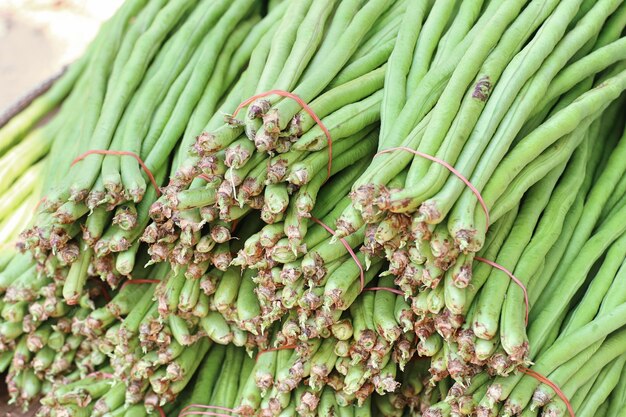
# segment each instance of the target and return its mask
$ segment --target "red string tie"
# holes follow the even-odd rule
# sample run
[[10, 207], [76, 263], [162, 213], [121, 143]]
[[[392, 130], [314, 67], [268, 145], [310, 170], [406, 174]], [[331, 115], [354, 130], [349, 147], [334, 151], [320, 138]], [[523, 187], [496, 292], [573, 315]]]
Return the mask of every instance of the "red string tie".
[[43, 202], [44, 203], [47, 199], [48, 198], [44, 196], [39, 200], [33, 210], [34, 212], [38, 212], [37, 211]]
[[159, 413], [160, 417], [167, 417], [164, 411], [160, 406], [156, 406], [156, 409]]
[[107, 303], [111, 301], [112, 298], [111, 297], [108, 291], [107, 287], [105, 283], [99, 280], [96, 280], [96, 282], [98, 282], [101, 288], [103, 297]]
[[488, 229], [490, 224], [490, 218], [489, 211], [483, 198], [477, 188], [462, 174], [451, 165], [445, 161], [425, 153], [407, 147], [401, 146], [387, 149], [378, 152], [375, 156], [382, 155], [380, 154], [389, 153], [398, 150], [403, 150], [414, 154], [415, 155], [422, 157], [439, 164], [443, 166], [467, 185], [475, 195], [486, 215], [486, 229]]
[[503, 272], [508, 275], [511, 280], [521, 288], [524, 294], [525, 308], [525, 324], [528, 325], [529, 313], [529, 299], [528, 295], [527, 290], [523, 283], [517, 278], [508, 270], [499, 264], [487, 259], [479, 257], [474, 257], [475, 260], [485, 263]]
[[239, 219], [234, 219], [231, 223], [231, 233], [234, 233], [239, 223]]
[[100, 379], [115, 379], [115, 375], [109, 373], [97, 371], [96, 371], [86, 375], [86, 378], [94, 377]]
[[290, 344], [292, 345], [287, 345], [283, 346], [260, 351], [257, 354], [255, 361], [258, 361], [258, 359], [262, 354], [275, 351], [285, 350], [290, 349], [295, 349], [297, 346], [294, 344]]
[[125, 156], [130, 156], [134, 158], [140, 165], [144, 171], [147, 175], [152, 185], [155, 189], [159, 197], [161, 195], [161, 191], [152, 173], [140, 157], [136, 154], [132, 152], [128, 151], [99, 150], [90, 150], [78, 156], [72, 161], [71, 166], [73, 166], [78, 162], [84, 159], [88, 156], [94, 154], [110, 155]]
[[198, 408], [208, 410], [213, 410], [226, 411], [233, 414], [238, 414], [235, 410], [227, 407], [207, 405], [197, 404], [191, 404], [182, 409], [178, 417], [182, 417], [190, 415], [204, 415], [209, 416], [228, 417], [232, 417], [226, 414], [220, 413], [213, 411], [188, 411], [192, 408]]
[[[351, 256], [357, 265], [359, 269], [360, 273], [360, 277], [361, 291], [364, 291], [365, 284], [364, 269], [358, 258], [353, 250], [344, 238], [339, 238], [339, 240], [343, 245]], [[311, 217], [311, 221], [312, 220], [321, 226], [331, 234], [331, 235], [336, 236], [335, 231], [325, 224], [320, 220], [314, 217]]]
[[575, 417], [575, 414], [573, 408], [565, 394], [562, 391], [557, 385], [546, 377], [539, 373], [526, 367], [521, 366], [517, 369], [523, 373], [528, 375], [549, 386], [554, 390], [557, 395], [565, 404], [569, 413], [570, 417]]
[[146, 284], [157, 284], [161, 282], [160, 280], [156, 279], [131, 279], [126, 281], [122, 284], [121, 288], [123, 288], [127, 285]]
[[331, 177], [332, 157], [332, 138], [329, 130], [313, 110], [305, 101], [295, 94], [284, 90], [275, 89], [255, 95], [244, 101], [237, 107], [232, 116], [235, 117], [241, 109], [260, 98], [263, 98], [274, 94], [292, 99], [300, 105], [306, 113], [310, 115], [317, 124], [320, 127], [327, 139], [328, 153], [327, 180]]
[[364, 289], [364, 291], [386, 291], [403, 296], [406, 295], [401, 290], [393, 288], [387, 287], [369, 287]]

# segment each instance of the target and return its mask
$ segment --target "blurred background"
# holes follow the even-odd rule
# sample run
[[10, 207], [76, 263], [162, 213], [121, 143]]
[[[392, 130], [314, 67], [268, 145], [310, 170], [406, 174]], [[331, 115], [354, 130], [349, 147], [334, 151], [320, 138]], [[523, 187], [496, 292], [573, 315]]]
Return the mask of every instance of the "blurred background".
[[29, 90], [56, 73], [65, 65], [76, 59], [95, 35], [100, 24], [114, 13], [124, 0], [0, 0], [0, 113]]

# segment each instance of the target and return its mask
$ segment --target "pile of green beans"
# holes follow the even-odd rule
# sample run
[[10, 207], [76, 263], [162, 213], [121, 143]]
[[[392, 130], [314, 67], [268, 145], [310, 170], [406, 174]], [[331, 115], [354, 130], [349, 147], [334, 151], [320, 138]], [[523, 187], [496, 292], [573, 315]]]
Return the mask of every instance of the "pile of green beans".
[[45, 92], [0, 128], [0, 372], [6, 372], [10, 400], [25, 409], [39, 403], [38, 416], [230, 415], [263, 417], [320, 416], [422, 416], [426, 417], [565, 416], [626, 417], [626, 125], [626, 3], [620, 0], [126, 0], [79, 59]]

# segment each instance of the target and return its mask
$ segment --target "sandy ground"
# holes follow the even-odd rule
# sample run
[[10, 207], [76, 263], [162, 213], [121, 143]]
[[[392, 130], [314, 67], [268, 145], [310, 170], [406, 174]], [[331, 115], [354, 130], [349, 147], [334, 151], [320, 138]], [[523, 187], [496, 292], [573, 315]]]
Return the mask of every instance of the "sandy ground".
[[[102, 21], [111, 16], [124, 0], [0, 0], [0, 113], [26, 92], [60, 70], [65, 65], [76, 59], [95, 35]], [[25, 413], [15, 407], [7, 406], [6, 386], [2, 374], [0, 381], [0, 416], [23, 417], [35, 415], [33, 411]]]
[[29, 90], [60, 70], [64, 65], [76, 59], [95, 35], [102, 21], [111, 16], [124, 0], [0, 0], [0, 112]]

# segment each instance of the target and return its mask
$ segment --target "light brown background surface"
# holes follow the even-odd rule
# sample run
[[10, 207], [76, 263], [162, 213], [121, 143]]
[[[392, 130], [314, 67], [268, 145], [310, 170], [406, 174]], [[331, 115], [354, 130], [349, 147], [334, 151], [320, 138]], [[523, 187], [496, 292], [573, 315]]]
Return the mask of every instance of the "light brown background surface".
[[96, 33], [102, 20], [109, 17], [124, 0], [0, 0], [0, 113], [27, 91], [54, 74], [66, 64], [76, 59]]

